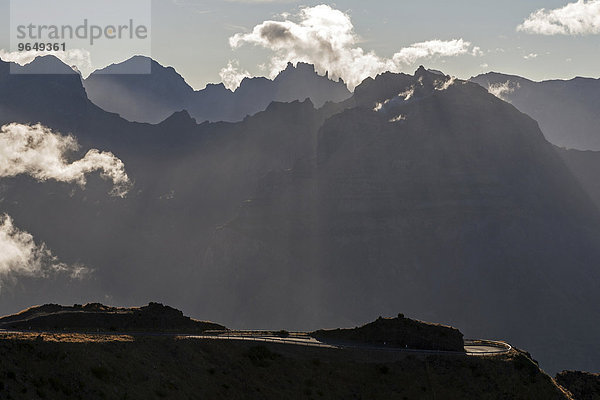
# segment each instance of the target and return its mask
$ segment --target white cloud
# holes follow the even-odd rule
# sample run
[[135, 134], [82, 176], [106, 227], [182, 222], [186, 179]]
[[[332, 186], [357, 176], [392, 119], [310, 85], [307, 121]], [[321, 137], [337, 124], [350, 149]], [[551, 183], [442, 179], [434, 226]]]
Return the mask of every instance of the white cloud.
[[6, 62], [13, 62], [20, 65], [25, 65], [30, 63], [37, 57], [49, 55], [52, 55], [56, 57], [66, 64], [81, 72], [84, 77], [93, 72], [93, 67], [90, 52], [84, 49], [71, 49], [64, 51], [20, 51], [8, 52], [3, 49], [0, 49], [0, 59]]
[[451, 78], [444, 80], [435, 82], [435, 90], [439, 91], [443, 91], [446, 90], [453, 85], [456, 81], [456, 77], [452, 76]]
[[474, 55], [478, 55], [480, 51], [478, 47], [470, 49], [471, 45], [469, 42], [466, 42], [462, 39], [456, 39], [447, 41], [435, 40], [413, 44], [408, 47], [401, 49], [398, 53], [394, 54], [393, 59], [396, 64], [412, 64], [418, 60], [435, 56], [453, 56], [471, 53]]
[[89, 150], [82, 159], [68, 163], [66, 157], [69, 152], [76, 151], [79, 147], [75, 138], [71, 136], [64, 136], [49, 129], [39, 124], [33, 126], [14, 123], [0, 127], [0, 177], [12, 177], [22, 174], [26, 174], [40, 181], [53, 180], [78, 184], [82, 186], [86, 185], [86, 175], [99, 170], [101, 177], [112, 181], [114, 187], [111, 193], [116, 196], [124, 197], [132, 184], [125, 172], [124, 163], [110, 152], [101, 152], [95, 149]]
[[515, 90], [520, 88], [520, 83], [514, 83], [507, 81], [503, 83], [490, 84], [488, 88], [488, 92], [503, 100], [507, 100], [506, 96], [514, 92]]
[[570, 3], [563, 7], [550, 10], [540, 9], [534, 12], [521, 24], [517, 28], [517, 30], [532, 34], [553, 35], [561, 34], [564, 35], [579, 35], [600, 34], [600, 0], [579, 0], [576, 2]]
[[380, 57], [373, 51], [366, 51], [357, 45], [361, 40], [356, 33], [349, 15], [326, 5], [302, 8], [297, 16], [282, 16], [283, 21], [267, 21], [255, 26], [250, 33], [239, 33], [230, 38], [230, 44], [233, 49], [249, 44], [269, 49], [275, 53], [270, 61], [268, 69], [272, 78], [289, 63], [305, 62], [314, 64], [320, 74], [327, 72], [334, 79], [343, 78], [351, 90], [366, 78], [387, 71], [398, 72], [404, 67], [423, 59], [471, 54], [469, 55], [479, 55], [482, 51], [464, 39], [445, 40], [432, 40], [413, 44], [397, 52], [391, 59]]
[[404, 121], [406, 120], [406, 116], [402, 115], [399, 115], [389, 120], [390, 123], [392, 123]]
[[485, 54], [483, 50], [478, 46], [474, 46], [471, 52], [471, 53], [473, 56], [477, 56], [480, 57], [484, 55]]
[[5, 214], [0, 216], [0, 289], [3, 282], [14, 280], [15, 276], [41, 278], [53, 273], [67, 273], [73, 278], [81, 278], [90, 271], [82, 265], [67, 265], [58, 261], [44, 243], [36, 244], [32, 235], [15, 227], [12, 218]]
[[[413, 84], [412, 86], [408, 88], [403, 92], [398, 94], [398, 98], [399, 97], [403, 98], [404, 101], [406, 101], [410, 100], [413, 96], [415, 92], [415, 87]], [[422, 80], [420, 80], [419, 81], [422, 85]]]
[[230, 60], [227, 66], [221, 69], [220, 76], [226, 88], [231, 90], [235, 90], [240, 84], [243, 79], [251, 76], [249, 72], [242, 70], [240, 70], [238, 61], [232, 61]]
[[534, 53], [529, 53], [529, 54], [524, 56], [523, 58], [527, 60], [534, 59], [538, 57], [538, 54]]
[[[86, 174], [99, 171], [102, 178], [112, 181], [113, 187], [112, 194], [124, 197], [131, 185], [122, 162], [111, 153], [91, 149], [82, 159], [69, 163], [65, 160], [69, 153], [78, 150], [77, 141], [71, 136], [64, 136], [39, 124], [31, 126], [14, 123], [0, 127], [0, 178], [26, 174], [40, 181], [53, 180], [78, 184], [82, 186], [86, 184]], [[74, 278], [80, 278], [91, 271], [83, 265], [68, 265], [59, 261], [44, 243], [37, 244], [32, 235], [15, 227], [11, 217], [5, 214], [0, 216], [0, 288], [3, 283], [13, 281], [18, 277], [28, 277], [41, 278], [57, 273], [65, 273]]]

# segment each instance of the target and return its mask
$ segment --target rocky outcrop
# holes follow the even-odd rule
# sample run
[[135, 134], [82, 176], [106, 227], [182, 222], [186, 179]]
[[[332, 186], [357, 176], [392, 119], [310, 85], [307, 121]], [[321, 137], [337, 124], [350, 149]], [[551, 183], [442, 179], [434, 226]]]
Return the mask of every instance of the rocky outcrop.
[[356, 328], [348, 329], [320, 330], [313, 332], [312, 336], [323, 341], [348, 342], [362, 344], [426, 350], [454, 351], [463, 352], [464, 348], [463, 335], [459, 330], [448, 326], [428, 323], [407, 318], [400, 314], [395, 318], [384, 318], [380, 317], [375, 321]]
[[221, 330], [226, 328], [221, 325], [209, 322], [195, 320], [183, 315], [183, 312], [168, 306], [151, 302], [146, 306], [135, 308], [123, 308], [111, 307], [96, 303], [92, 303], [84, 305], [64, 306], [52, 304], [34, 307], [14, 315], [0, 318], [0, 327], [4, 329], [34, 330], [101, 331], [117, 331], [121, 332], [134, 331], [145, 331], [162, 332], [175, 331], [180, 333], [189, 332], [200, 332], [208, 330]]

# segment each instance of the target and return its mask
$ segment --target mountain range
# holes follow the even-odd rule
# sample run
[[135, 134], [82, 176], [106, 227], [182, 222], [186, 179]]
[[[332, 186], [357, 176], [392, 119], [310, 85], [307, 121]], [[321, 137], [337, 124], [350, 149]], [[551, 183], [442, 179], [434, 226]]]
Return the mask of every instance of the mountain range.
[[548, 141], [560, 147], [582, 150], [600, 150], [600, 116], [598, 112], [600, 108], [600, 79], [577, 77], [570, 80], [553, 80], [537, 82], [517, 76], [491, 72], [471, 78], [471, 81], [479, 84], [493, 92], [536, 120], [539, 124]]
[[[91, 278], [75, 281], [67, 277], [21, 278], [16, 286], [3, 288], [0, 312], [6, 314], [33, 303], [71, 303], [95, 300], [123, 305], [141, 303], [149, 297], [235, 328], [316, 328], [353, 325], [373, 315], [403, 312], [461, 327], [467, 336], [501, 338], [532, 351], [546, 369], [598, 369], [600, 323], [598, 281], [600, 258], [600, 218], [589, 166], [596, 165], [597, 153], [560, 149], [548, 142], [536, 121], [478, 85], [421, 68], [413, 75], [387, 73], [365, 80], [348, 99], [315, 106], [316, 101], [273, 102], [238, 122], [197, 123], [192, 111], [176, 111], [159, 124], [130, 122], [88, 100], [80, 75], [9, 75], [9, 64], [0, 62], [0, 122], [42, 123], [63, 133], [73, 133], [84, 151], [92, 147], [113, 152], [122, 160], [135, 185], [126, 199], [108, 197], [109, 184], [92, 175], [85, 190], [50, 181], [42, 184], [24, 176], [2, 179], [0, 206], [23, 229], [45, 243], [62, 262], [84, 264], [94, 270]], [[25, 68], [41, 68], [58, 60], [41, 57]], [[264, 98], [258, 87], [255, 98]]]
[[[171, 67], [165, 67], [154, 61], [141, 56], [136, 56], [126, 61], [94, 72], [83, 83], [91, 101], [106, 110], [120, 114], [124, 118], [131, 121], [158, 123], [177, 111], [186, 110], [198, 121], [240, 121], [245, 117], [264, 110], [273, 101], [287, 102], [309, 98], [319, 107], [328, 101], [341, 102], [351, 96], [343, 81], [334, 82], [326, 76], [319, 76], [312, 65], [299, 62], [295, 67], [291, 63], [272, 80], [260, 77], [243, 79], [235, 91], [228, 90], [223, 84], [208, 84], [205, 89], [196, 91]], [[151, 62], [151, 74], [135, 74], [131, 72], [143, 70], [139, 66]]]

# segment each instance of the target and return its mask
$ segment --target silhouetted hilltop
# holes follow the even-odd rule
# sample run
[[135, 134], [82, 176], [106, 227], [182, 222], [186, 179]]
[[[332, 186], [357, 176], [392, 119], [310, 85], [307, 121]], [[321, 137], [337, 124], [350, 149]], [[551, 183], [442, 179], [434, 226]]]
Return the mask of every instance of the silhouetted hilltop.
[[397, 318], [384, 318], [380, 317], [375, 321], [356, 328], [346, 329], [319, 330], [312, 333], [312, 336], [324, 341], [349, 342], [392, 347], [407, 347], [413, 349], [438, 350], [464, 352], [463, 334], [457, 329], [439, 324], [433, 324], [406, 318], [400, 313]]
[[146, 306], [135, 308], [125, 308], [111, 307], [96, 303], [92, 303], [84, 305], [64, 306], [51, 304], [33, 307], [13, 315], [0, 318], [0, 328], [7, 329], [46, 330], [89, 331], [114, 331], [125, 332], [129, 331], [192, 332], [200, 332], [208, 330], [221, 330], [226, 328], [221, 325], [209, 322], [194, 320], [183, 315], [182, 311], [157, 303], [150, 303]]
[[584, 78], [579, 77], [569, 80], [553, 80], [536, 82], [517, 76], [490, 72], [470, 79], [470, 81], [477, 83], [509, 102], [523, 112], [528, 114], [538, 122], [543, 133], [550, 142], [558, 146], [582, 150], [600, 150], [600, 115], [598, 111], [600, 107], [600, 79]]
[[[351, 96], [343, 81], [335, 82], [324, 76], [318, 75], [312, 65], [300, 63], [296, 66], [290, 64], [273, 80], [262, 77], [244, 78], [238, 88], [233, 92], [225, 88], [223, 84], [208, 84], [204, 90], [194, 91], [172, 67], [164, 67], [153, 60], [138, 56], [119, 64], [115, 64], [91, 74], [84, 82], [87, 93], [93, 102], [107, 111], [115, 112], [132, 121], [158, 123], [173, 113], [185, 109], [198, 121], [239, 121], [248, 115], [252, 115], [265, 109], [272, 101], [287, 102], [309, 98], [319, 107], [328, 101], [341, 101]], [[151, 74], [133, 74], [140, 60], [151, 63]]]

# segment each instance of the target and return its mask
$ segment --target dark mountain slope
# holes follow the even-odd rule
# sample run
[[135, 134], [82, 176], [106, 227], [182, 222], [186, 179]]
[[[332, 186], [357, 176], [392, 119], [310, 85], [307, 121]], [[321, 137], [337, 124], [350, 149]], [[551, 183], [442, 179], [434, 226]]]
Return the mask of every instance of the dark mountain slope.
[[[329, 118], [320, 130], [316, 160], [299, 164], [292, 170], [269, 174], [252, 200], [246, 203], [237, 218], [220, 230], [207, 257], [215, 287], [238, 296], [231, 298], [214, 297], [237, 321], [242, 315], [247, 324], [266, 320], [288, 325], [300, 320], [345, 324], [373, 312], [390, 313], [399, 308], [464, 327], [468, 336], [500, 336], [532, 349], [550, 370], [570, 362], [578, 368], [591, 368], [599, 362], [594, 356], [600, 316], [596, 305], [600, 297], [593, 282], [599, 278], [600, 248], [600, 227], [597, 209], [542, 134], [535, 121], [473, 84], [458, 81], [446, 88], [447, 79], [420, 69], [415, 76], [385, 74], [357, 89], [353, 108]], [[567, 338], [578, 336], [578, 345]]]
[[94, 269], [93, 277], [78, 282], [64, 277], [18, 280], [18, 286], [2, 288], [0, 306], [5, 314], [32, 303], [100, 301], [137, 305], [150, 297], [236, 327], [282, 326], [292, 329], [354, 324], [375, 314], [391, 314], [400, 308], [429, 319], [466, 327], [467, 336], [502, 337], [533, 350], [547, 369], [593, 369], [597, 362], [598, 311], [597, 270], [599, 254], [597, 211], [550, 144], [545, 141], [535, 121], [476, 86], [419, 70], [416, 76], [385, 74], [358, 87], [353, 99], [316, 110], [311, 102], [273, 103], [264, 111], [237, 123], [196, 123], [187, 112], [176, 113], [159, 125], [128, 122], [95, 106], [86, 98], [78, 75], [0, 76], [0, 82], [11, 90], [0, 92], [0, 122], [38, 122], [77, 136], [84, 151], [91, 147], [112, 151], [123, 160], [135, 186], [127, 199], [109, 198], [107, 183], [92, 175], [86, 190], [50, 182], [40, 184], [26, 177], [2, 180], [0, 204], [19, 226], [45, 242], [63, 262], [84, 264]]
[[[85, 91], [82, 87], [81, 76], [53, 56], [37, 57], [33, 62], [23, 67], [16, 64], [8, 63], [0, 60], [0, 119], [3, 121], [24, 119], [27, 114], [34, 110], [38, 113], [38, 120], [30, 120], [34, 123], [51, 115], [56, 119], [75, 121], [82, 118], [85, 114], [88, 101]], [[60, 72], [56, 74], [48, 75], [48, 71]], [[51, 112], [46, 112], [45, 109], [51, 109]], [[48, 79], [49, 75], [53, 79]]]
[[[81, 154], [91, 148], [111, 151], [125, 163], [127, 172], [134, 182], [134, 188], [125, 200], [108, 197], [110, 186], [95, 175], [91, 177], [85, 190], [51, 181], [42, 184], [24, 176], [2, 180], [0, 201], [1, 211], [11, 215], [19, 227], [33, 234], [36, 241], [45, 243], [62, 262], [80, 263], [94, 269], [93, 277], [80, 281], [58, 276], [42, 280], [20, 278], [18, 287], [3, 287], [2, 312], [7, 313], [22, 307], [25, 302], [80, 302], [90, 299], [105, 302], [107, 293], [122, 303], [140, 303], [153, 292], [159, 300], [182, 306], [189, 305], [194, 312], [201, 312], [204, 291], [198, 278], [202, 269], [202, 256], [216, 228], [235, 216], [241, 203], [252, 195], [260, 177], [272, 170], [291, 168], [297, 158], [305, 158], [315, 152], [317, 130], [324, 118], [323, 113], [316, 111], [310, 101], [272, 104], [267, 110], [239, 123], [198, 124], [185, 112], [177, 113], [158, 125], [132, 123], [102, 110], [87, 100], [78, 76], [36, 75], [20, 76], [8, 74], [8, 63], [6, 72], [0, 79], [15, 89], [0, 95], [0, 102], [11, 108], [0, 112], [0, 123], [40, 121], [64, 134], [73, 133], [81, 144]], [[28, 104], [29, 97], [36, 97], [40, 103]], [[189, 282], [187, 289], [180, 289], [183, 282]]]
[[471, 81], [496, 91], [503, 86], [505, 89], [500, 96], [504, 99], [539, 122], [541, 130], [549, 141], [557, 146], [585, 150], [600, 150], [600, 115], [598, 111], [600, 107], [600, 79], [583, 78], [579, 77], [567, 81], [559, 80], [536, 82], [516, 76], [494, 73], [490, 73], [471, 78]]
[[600, 152], [596, 151], [590, 151], [568, 150], [560, 148], [557, 151], [571, 171], [600, 209], [600, 179], [598, 179], [598, 174], [600, 171]]

